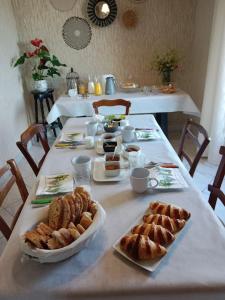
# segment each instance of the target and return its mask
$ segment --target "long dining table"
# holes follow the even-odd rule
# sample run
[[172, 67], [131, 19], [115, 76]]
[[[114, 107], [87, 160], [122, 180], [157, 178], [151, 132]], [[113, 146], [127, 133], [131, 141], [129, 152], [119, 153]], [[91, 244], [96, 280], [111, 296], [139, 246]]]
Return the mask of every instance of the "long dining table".
[[[20, 247], [20, 228], [24, 221], [43, 208], [32, 208], [31, 201], [35, 196], [36, 184], [27, 200], [23, 210], [3, 253], [0, 259], [0, 299], [105, 299], [201, 299], [225, 299], [225, 230], [209, 205], [203, 199], [200, 192], [169, 142], [163, 133], [152, 115], [139, 116], [133, 114], [129, 119], [130, 124], [136, 127], [143, 127], [158, 128], [160, 135], [160, 139], [138, 143], [149, 161], [162, 162], [171, 162], [177, 164], [188, 185], [188, 189], [164, 191], [150, 190], [142, 194], [137, 194], [132, 191], [128, 177], [119, 182], [111, 182], [103, 183], [91, 181], [90, 185], [92, 198], [100, 203], [106, 211], [106, 220], [101, 229], [86, 247], [77, 254], [62, 262], [49, 264], [41, 264], [23, 257]], [[139, 216], [144, 214], [150, 202], [156, 200], [171, 203], [182, 207], [191, 212], [191, 218], [163, 261], [154, 272], [150, 273], [142, 269], [115, 252], [112, 246], [127, 230]], [[82, 154], [89, 155], [94, 159], [97, 155], [94, 149], [87, 150], [80, 146], [73, 150], [69, 149], [56, 149], [53, 145], [45, 160], [39, 175], [46, 175], [66, 172], [73, 173], [71, 162], [72, 157]], [[85, 123], [88, 118], [70, 118], [64, 126], [63, 131], [76, 131], [85, 132]]]

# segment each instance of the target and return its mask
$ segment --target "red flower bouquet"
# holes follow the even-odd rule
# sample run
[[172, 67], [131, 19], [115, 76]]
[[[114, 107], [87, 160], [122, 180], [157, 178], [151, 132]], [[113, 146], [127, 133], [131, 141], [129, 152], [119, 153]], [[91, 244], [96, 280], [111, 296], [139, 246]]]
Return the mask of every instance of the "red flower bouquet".
[[48, 77], [54, 77], [54, 75], [60, 76], [60, 74], [58, 68], [62, 66], [66, 66], [67, 65], [61, 63], [58, 58], [54, 55], [50, 55], [48, 48], [44, 45], [43, 44], [43, 40], [35, 38], [37, 39], [31, 40], [31, 44], [35, 47], [34, 51], [30, 51], [26, 52], [21, 56], [18, 58], [14, 65], [14, 67], [21, 65], [28, 59], [33, 59], [35, 62], [34, 66], [32, 70], [32, 76], [33, 80], [37, 81], [38, 80], [43, 80]]

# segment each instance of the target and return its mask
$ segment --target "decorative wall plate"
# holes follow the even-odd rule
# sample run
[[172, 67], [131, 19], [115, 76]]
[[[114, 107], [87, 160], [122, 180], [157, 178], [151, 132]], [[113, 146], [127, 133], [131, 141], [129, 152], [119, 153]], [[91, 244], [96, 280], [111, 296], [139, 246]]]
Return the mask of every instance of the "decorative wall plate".
[[94, 24], [98, 26], [103, 27], [110, 25], [115, 19], [117, 15], [117, 6], [115, 0], [103, 0], [105, 1], [99, 0], [89, 0], [88, 3], [87, 9], [87, 13], [89, 18]]
[[129, 1], [133, 2], [137, 4], [142, 3], [147, 1], [145, 0], [131, 0]]
[[72, 48], [79, 50], [84, 48], [87, 47], [90, 42], [92, 34], [90, 25], [89, 24], [85, 19], [77, 17], [71, 17], [64, 23], [62, 32], [63, 38], [66, 44]]
[[74, 5], [77, 0], [50, 0], [51, 5], [57, 10], [64, 12], [62, 11], [68, 11], [72, 9]]

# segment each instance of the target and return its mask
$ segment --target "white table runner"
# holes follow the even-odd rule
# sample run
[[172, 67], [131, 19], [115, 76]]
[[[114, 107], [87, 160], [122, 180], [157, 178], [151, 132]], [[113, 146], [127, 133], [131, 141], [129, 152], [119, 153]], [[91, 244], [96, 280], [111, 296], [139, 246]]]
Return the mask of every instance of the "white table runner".
[[[117, 93], [114, 95], [93, 96], [89, 96], [87, 99], [83, 99], [79, 96], [75, 97], [64, 96], [60, 96], [58, 100], [55, 103], [47, 117], [47, 122], [51, 123], [61, 116], [71, 117], [86, 116], [92, 116], [94, 112], [93, 110], [92, 103], [97, 100], [104, 99], [112, 100], [113, 99], [121, 99], [130, 100], [131, 102], [130, 114], [145, 114], [167, 112], [177, 112], [179, 111], [188, 114], [200, 116], [199, 110], [191, 98], [188, 94], [180, 90], [179, 89], [176, 93], [172, 94], [165, 94], [158, 92], [150, 93], [148, 96], [141, 92], [137, 93]], [[100, 110], [102, 114], [119, 114], [124, 113], [124, 108], [118, 107], [102, 107]]]
[[[47, 299], [79, 299], [79, 295], [86, 299], [90, 299], [94, 296], [98, 299], [196, 299], [224, 299], [225, 291], [225, 263], [224, 259], [225, 247], [225, 230], [217, 219], [208, 203], [205, 203], [200, 193], [195, 187], [192, 179], [179, 160], [176, 154], [160, 130], [163, 139], [149, 142], [143, 142], [139, 143], [149, 160], [156, 161], [173, 162], [179, 165], [182, 173], [190, 187], [181, 191], [159, 192], [140, 194], [133, 193], [128, 179], [118, 183], [105, 184], [92, 182], [91, 186], [93, 198], [101, 203], [105, 210], [107, 215], [105, 224], [94, 240], [89, 243], [88, 247], [78, 254], [63, 262], [51, 265], [43, 265], [30, 261], [21, 262], [21, 254], [18, 234], [21, 222], [28, 217], [32, 218], [33, 209], [29, 205], [34, 193], [30, 195], [11, 237], [0, 259], [1, 276], [0, 281], [0, 299], [3, 299], [3, 293], [18, 299], [26, 299], [24, 294], [28, 292], [27, 299]], [[158, 200], [176, 204], [187, 209], [191, 212], [191, 219], [178, 240], [174, 244], [171, 251], [156, 271], [152, 274], [144, 271], [138, 267], [122, 258], [114, 252], [112, 245], [148, 206], [149, 201]], [[41, 174], [51, 174], [61, 172], [72, 172], [71, 158], [80, 154], [95, 156], [94, 150], [86, 150], [82, 148], [75, 150], [58, 150], [52, 147], [41, 170]], [[142, 127], [156, 126], [153, 116], [129, 116], [130, 123]], [[84, 130], [84, 123], [87, 119], [80, 118], [68, 120], [63, 130]]]

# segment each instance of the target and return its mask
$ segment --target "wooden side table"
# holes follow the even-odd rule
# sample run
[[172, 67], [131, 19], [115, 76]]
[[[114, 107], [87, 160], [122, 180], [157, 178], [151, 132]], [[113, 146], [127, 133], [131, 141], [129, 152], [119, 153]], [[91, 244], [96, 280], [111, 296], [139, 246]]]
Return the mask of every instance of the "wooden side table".
[[[54, 99], [53, 95], [54, 89], [49, 89], [43, 92], [42, 92], [35, 90], [34, 90], [31, 92], [33, 95], [35, 103], [35, 122], [37, 123], [41, 123], [44, 125], [45, 129], [46, 137], [47, 135], [47, 130], [48, 124], [46, 120], [44, 109], [44, 102], [47, 106], [48, 112], [50, 112], [51, 108], [54, 104]], [[58, 128], [62, 129], [62, 124], [59, 117], [55, 122], [54, 122], [50, 124], [50, 127], [53, 131], [55, 137], [57, 136], [55, 128], [60, 127]], [[39, 104], [41, 115], [41, 122], [39, 122], [39, 113], [38, 104]]]

